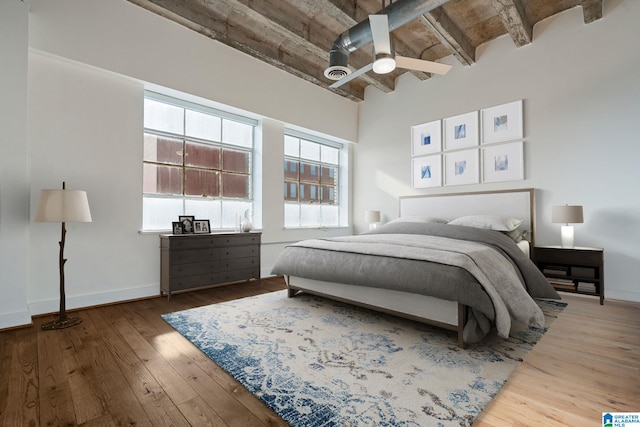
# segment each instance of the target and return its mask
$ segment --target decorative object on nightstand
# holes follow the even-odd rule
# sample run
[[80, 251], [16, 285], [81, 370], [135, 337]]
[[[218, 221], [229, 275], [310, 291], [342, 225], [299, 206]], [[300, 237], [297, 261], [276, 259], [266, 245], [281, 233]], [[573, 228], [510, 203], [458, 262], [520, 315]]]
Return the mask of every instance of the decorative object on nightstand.
[[380, 211], [377, 211], [371, 210], [369, 211], [365, 211], [365, 222], [369, 225], [369, 229], [372, 230], [376, 228], [378, 223], [381, 221], [381, 215]]
[[583, 207], [578, 205], [567, 205], [563, 206], [552, 206], [552, 223], [562, 223], [566, 224], [561, 227], [561, 246], [564, 248], [570, 248], [574, 247], [574, 231], [573, 226], [568, 224], [579, 223], [583, 223]]
[[72, 190], [66, 190], [66, 185], [64, 181], [61, 189], [46, 189], [41, 191], [34, 220], [36, 222], [61, 222], [61, 239], [59, 243], [60, 309], [57, 319], [42, 324], [42, 329], [47, 330], [61, 329], [76, 325], [82, 322], [82, 319], [78, 317], [67, 317], [66, 313], [64, 265], [67, 261], [64, 257], [64, 249], [66, 234], [65, 222], [91, 222], [92, 220], [86, 193], [85, 191]]
[[603, 248], [580, 247], [564, 248], [560, 246], [535, 246], [533, 250], [533, 260], [536, 265], [556, 290], [599, 296], [601, 306], [604, 301], [604, 283]]

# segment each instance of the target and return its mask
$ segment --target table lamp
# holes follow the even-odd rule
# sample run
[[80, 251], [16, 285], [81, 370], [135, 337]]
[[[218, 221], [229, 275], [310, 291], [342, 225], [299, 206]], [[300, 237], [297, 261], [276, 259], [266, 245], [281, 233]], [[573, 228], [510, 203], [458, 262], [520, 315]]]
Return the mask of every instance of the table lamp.
[[568, 224], [577, 223], [583, 223], [583, 207], [576, 205], [572, 206], [568, 205], [562, 206], [552, 206], [552, 223], [562, 223], [566, 224], [561, 227], [561, 246], [564, 248], [574, 248], [574, 231], [573, 226]]
[[369, 229], [372, 230], [376, 228], [378, 223], [381, 221], [381, 215], [380, 211], [365, 211], [365, 222], [369, 224]]

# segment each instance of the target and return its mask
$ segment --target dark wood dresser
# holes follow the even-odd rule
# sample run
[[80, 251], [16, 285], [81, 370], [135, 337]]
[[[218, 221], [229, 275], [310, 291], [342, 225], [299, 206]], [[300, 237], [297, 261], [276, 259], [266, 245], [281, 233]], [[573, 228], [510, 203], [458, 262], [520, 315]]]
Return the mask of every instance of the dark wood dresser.
[[166, 294], [170, 298], [173, 292], [260, 278], [260, 255], [261, 233], [257, 232], [245, 233], [185, 234], [181, 235], [169, 234], [160, 236], [161, 271], [160, 280], [160, 290], [162, 295]]

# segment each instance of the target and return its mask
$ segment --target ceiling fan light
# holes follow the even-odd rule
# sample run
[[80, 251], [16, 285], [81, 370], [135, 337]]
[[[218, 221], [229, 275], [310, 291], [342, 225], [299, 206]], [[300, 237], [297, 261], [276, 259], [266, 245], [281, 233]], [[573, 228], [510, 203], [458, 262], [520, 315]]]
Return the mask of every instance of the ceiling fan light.
[[373, 71], [378, 74], [386, 74], [392, 72], [396, 67], [396, 62], [394, 56], [390, 54], [382, 53], [384, 54], [376, 54], [373, 64]]

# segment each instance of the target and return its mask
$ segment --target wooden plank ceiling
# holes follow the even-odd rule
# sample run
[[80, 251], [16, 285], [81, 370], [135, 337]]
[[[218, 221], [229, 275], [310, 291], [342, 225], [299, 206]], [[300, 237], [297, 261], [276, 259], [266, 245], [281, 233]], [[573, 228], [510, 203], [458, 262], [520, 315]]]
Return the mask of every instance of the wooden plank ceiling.
[[[390, 74], [378, 75], [371, 71], [336, 89], [328, 88], [334, 82], [323, 75], [329, 61], [329, 52], [337, 36], [383, 8], [382, 0], [128, 0], [137, 5], [297, 76], [355, 101], [363, 101], [365, 86], [372, 85], [385, 92], [393, 92], [396, 78], [404, 72], [410, 72], [423, 81], [431, 76], [426, 73], [397, 69]], [[586, 24], [602, 17], [602, 0], [451, 0], [390, 33], [394, 48], [399, 55], [433, 61], [452, 55], [463, 65], [474, 64], [476, 48], [483, 43], [508, 33], [517, 47], [532, 43], [532, 29], [537, 22], [570, 8], [581, 6]], [[372, 62], [372, 44], [370, 43], [349, 54], [349, 67], [357, 69]]]

